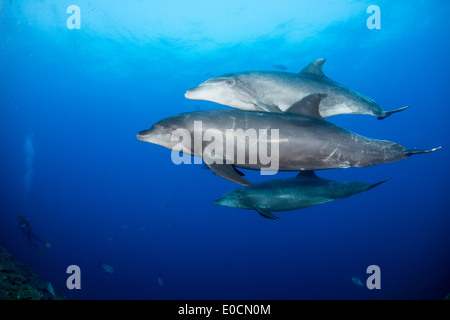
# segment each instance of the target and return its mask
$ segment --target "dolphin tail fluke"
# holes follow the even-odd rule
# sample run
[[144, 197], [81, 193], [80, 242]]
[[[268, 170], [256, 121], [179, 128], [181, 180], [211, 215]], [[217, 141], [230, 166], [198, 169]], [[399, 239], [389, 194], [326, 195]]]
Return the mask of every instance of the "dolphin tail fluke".
[[405, 155], [409, 157], [410, 156], [417, 154], [420, 154], [433, 152], [438, 150], [442, 148], [442, 146], [431, 149], [425, 150], [407, 150], [405, 151]]
[[390, 116], [391, 114], [399, 112], [404, 110], [410, 107], [410, 105], [400, 108], [388, 111], [384, 111], [383, 115], [382, 115], [378, 117], [378, 120], [382, 120]]
[[386, 179], [381, 181], [373, 184], [369, 186], [369, 189], [368, 190], [372, 189], [386, 182], [392, 178], [388, 178]]

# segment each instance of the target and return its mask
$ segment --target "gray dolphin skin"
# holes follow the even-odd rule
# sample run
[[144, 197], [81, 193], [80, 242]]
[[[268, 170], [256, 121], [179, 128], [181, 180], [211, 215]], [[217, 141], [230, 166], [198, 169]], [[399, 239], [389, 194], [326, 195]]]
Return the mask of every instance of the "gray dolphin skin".
[[[304, 98], [283, 113], [275, 113], [235, 110], [216, 110], [189, 112], [180, 114], [158, 121], [150, 129], [139, 132], [137, 138], [142, 141], [159, 145], [172, 149], [181, 143], [186, 149], [182, 152], [203, 158], [209, 167], [217, 174], [228, 180], [244, 185], [251, 184], [237, 172], [234, 167], [257, 170], [266, 170], [269, 166], [261, 161], [259, 152], [255, 152], [255, 148], [250, 147], [259, 144], [260, 136], [255, 137], [247, 136], [244, 144], [237, 146], [245, 152], [245, 159], [238, 158], [238, 153], [223, 147], [224, 154], [214, 157], [210, 154], [206, 154], [205, 149], [211, 142], [206, 141], [201, 135], [207, 130], [211, 130], [227, 136], [227, 129], [241, 130], [253, 129], [257, 132], [262, 129], [270, 131], [275, 128], [278, 132], [278, 139], [266, 138], [269, 143], [268, 149], [273, 150], [275, 144], [278, 148], [278, 165], [275, 171], [293, 171], [372, 166], [401, 160], [415, 154], [426, 153], [437, 150], [441, 147], [428, 150], [411, 150], [391, 141], [371, 139], [346, 130], [322, 118], [318, 110], [320, 101], [324, 98], [325, 94], [313, 94]], [[190, 138], [180, 142], [174, 138], [181, 127], [190, 134]], [[202, 124], [200, 134], [194, 130], [196, 120]], [[256, 163], [248, 160], [257, 158]], [[194, 148], [200, 144], [201, 148]]]
[[271, 219], [279, 219], [271, 211], [279, 212], [306, 208], [321, 204], [335, 200], [346, 198], [355, 194], [367, 191], [387, 181], [388, 179], [372, 184], [358, 181], [342, 182], [329, 180], [318, 177], [313, 171], [302, 171], [295, 178], [269, 180], [238, 188], [229, 192], [219, 199], [214, 202], [216, 205], [255, 210], [263, 217]]
[[294, 73], [279, 71], [250, 71], [225, 74], [221, 76], [211, 78], [185, 93], [187, 99], [212, 101], [230, 107], [242, 110], [276, 112], [283, 112], [296, 102], [313, 93], [324, 93], [328, 95], [321, 105], [319, 111], [323, 118], [341, 114], [366, 114], [376, 116], [380, 119], [384, 119], [393, 113], [401, 111], [409, 107], [409, 106], [390, 111], [386, 111], [375, 101], [336, 82], [325, 76], [322, 69], [325, 59], [317, 59], [311, 63], [298, 73]]

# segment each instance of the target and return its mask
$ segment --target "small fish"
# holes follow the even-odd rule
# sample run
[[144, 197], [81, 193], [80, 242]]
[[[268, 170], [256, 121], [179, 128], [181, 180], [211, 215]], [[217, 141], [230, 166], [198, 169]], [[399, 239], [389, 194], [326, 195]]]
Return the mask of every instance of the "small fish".
[[99, 267], [103, 269], [105, 272], [113, 274], [114, 272], [114, 268], [110, 265], [106, 263], [101, 263], [103, 262], [99, 261]]
[[363, 286], [363, 284], [361, 280], [362, 279], [360, 279], [356, 277], [352, 277], [352, 282], [356, 284], [356, 285]]
[[287, 67], [281, 64], [273, 64], [273, 68], [274, 67], [281, 70], [287, 70]]
[[160, 274], [158, 274], [158, 276], [157, 280], [159, 285], [162, 286], [163, 286], [163, 280]]

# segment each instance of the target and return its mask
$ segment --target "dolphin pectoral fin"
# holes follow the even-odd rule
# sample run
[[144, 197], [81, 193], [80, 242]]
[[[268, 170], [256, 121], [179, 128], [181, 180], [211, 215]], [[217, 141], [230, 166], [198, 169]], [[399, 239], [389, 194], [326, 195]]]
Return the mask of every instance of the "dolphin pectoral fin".
[[303, 98], [295, 103], [284, 112], [287, 113], [291, 113], [323, 120], [325, 119], [320, 115], [319, 108], [320, 102], [328, 95], [324, 93], [313, 93]]
[[274, 215], [268, 210], [259, 206], [254, 206], [254, 208], [262, 217], [275, 220], [280, 218]]
[[260, 102], [256, 103], [258, 104], [254, 104], [255, 108], [256, 111], [260, 111], [278, 113], [282, 113], [281, 109], [277, 106], [275, 105], [271, 105]]
[[[237, 174], [239, 174], [240, 176], [244, 176], [246, 175], [235, 167], [233, 165], [233, 167]], [[201, 168], [202, 169], [208, 169], [208, 170], [210, 169], [208, 165], [207, 164], [203, 164]], [[215, 174], [217, 173], [213, 172], [214, 175], [217, 175]]]
[[377, 120], [382, 120], [386, 118], [392, 114], [395, 113], [402, 111], [410, 107], [410, 105], [407, 106], [393, 110], [388, 111], [384, 111], [383, 115], [378, 116]]
[[233, 168], [236, 172], [238, 174], [242, 177], [243, 176], [245, 176], [245, 174], [239, 170], [234, 166], [233, 167]]
[[224, 163], [222, 164], [210, 161], [213, 162], [210, 164], [206, 163], [209, 168], [215, 173], [220, 176], [230, 181], [243, 185], [248, 186], [252, 184], [249, 181], [242, 177], [244, 174], [236, 169], [235, 169], [233, 165]]

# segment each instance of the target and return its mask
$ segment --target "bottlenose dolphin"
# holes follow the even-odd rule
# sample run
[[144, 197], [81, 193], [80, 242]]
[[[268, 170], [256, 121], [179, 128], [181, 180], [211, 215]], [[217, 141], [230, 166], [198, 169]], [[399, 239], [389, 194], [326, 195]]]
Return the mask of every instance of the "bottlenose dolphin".
[[336, 82], [325, 76], [322, 69], [325, 59], [316, 59], [298, 73], [294, 73], [278, 71], [252, 71], [231, 73], [211, 78], [185, 93], [185, 98], [196, 100], [205, 100], [214, 102], [237, 109], [246, 110], [276, 112], [284, 112], [296, 102], [302, 98], [316, 92], [325, 93], [329, 96], [322, 103], [319, 111], [323, 118], [341, 114], [365, 114], [378, 116], [378, 119], [383, 119], [396, 112], [402, 111], [409, 106], [390, 111], [386, 111], [375, 101]]
[[279, 219], [270, 211], [284, 211], [301, 209], [336, 200], [345, 198], [361, 192], [367, 191], [387, 181], [389, 179], [372, 184], [358, 181], [342, 182], [329, 180], [318, 177], [313, 171], [302, 171], [296, 177], [288, 179], [280, 179], [265, 181], [238, 188], [229, 192], [219, 199], [214, 202], [216, 205], [255, 210], [263, 217], [271, 219]]
[[[202, 158], [213, 171], [224, 178], [245, 185], [251, 184], [235, 170], [234, 166], [247, 169], [260, 170], [271, 170], [262, 160], [260, 150], [255, 150], [254, 146], [264, 140], [262, 136], [245, 136], [244, 142], [236, 146], [245, 154], [245, 159], [239, 158], [239, 154], [233, 148], [227, 149], [225, 141], [230, 135], [229, 131], [248, 130], [252, 129], [258, 132], [265, 130], [277, 133], [277, 137], [271, 135], [267, 140], [271, 153], [278, 151], [277, 157], [272, 161], [279, 161], [274, 171], [292, 171], [357, 167], [364, 167], [406, 159], [411, 155], [431, 152], [441, 148], [426, 150], [410, 150], [394, 142], [367, 138], [342, 128], [322, 118], [318, 110], [320, 101], [327, 95], [323, 94], [313, 94], [304, 98], [283, 113], [275, 113], [235, 110], [213, 110], [182, 113], [159, 121], [153, 125], [150, 129], [139, 132], [137, 138], [142, 141], [157, 144], [173, 150], [181, 151], [176, 147], [183, 146], [182, 152]], [[207, 131], [216, 133], [223, 137], [222, 154], [205, 152], [212, 140], [208, 141], [201, 135]], [[180, 129], [187, 131], [190, 136], [179, 141]], [[201, 124], [201, 128], [196, 128], [196, 122]], [[256, 158], [256, 162], [249, 161]]]

